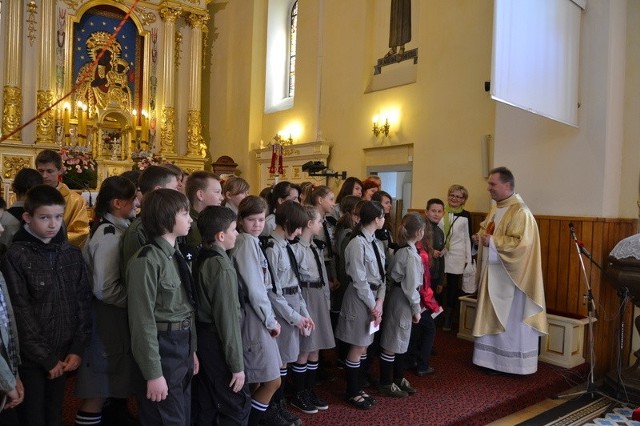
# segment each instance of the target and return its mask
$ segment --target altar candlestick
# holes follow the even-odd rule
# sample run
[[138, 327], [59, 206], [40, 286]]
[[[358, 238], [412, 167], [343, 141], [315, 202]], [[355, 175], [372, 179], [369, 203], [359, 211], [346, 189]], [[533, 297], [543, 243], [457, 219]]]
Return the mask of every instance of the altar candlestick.
[[283, 146], [280, 144], [278, 144], [278, 145], [280, 149], [279, 157], [278, 170], [278, 174], [282, 175], [284, 173], [283, 164]]
[[64, 108], [64, 118], [63, 125], [64, 135], [65, 145], [69, 145], [69, 141], [70, 121], [70, 105], [67, 103], [65, 103]]
[[271, 161], [269, 169], [269, 173], [274, 175], [276, 170], [275, 167], [277, 155], [276, 150], [276, 144], [273, 144], [272, 147], [272, 154]]
[[141, 119], [142, 123], [141, 140], [146, 141], [150, 140], [149, 139], [149, 119], [148, 114], [146, 110], [142, 110], [141, 115], [142, 113], [142, 117]]

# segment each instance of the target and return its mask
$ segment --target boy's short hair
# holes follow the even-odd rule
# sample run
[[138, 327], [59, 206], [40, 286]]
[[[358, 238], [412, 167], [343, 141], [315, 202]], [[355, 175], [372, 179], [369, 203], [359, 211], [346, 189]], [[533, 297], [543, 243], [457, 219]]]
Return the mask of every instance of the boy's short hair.
[[52, 206], [56, 205], [64, 207], [66, 203], [63, 196], [57, 189], [45, 184], [36, 185], [27, 192], [24, 207], [25, 211], [31, 215], [33, 215], [38, 208], [44, 206]]
[[236, 221], [237, 217], [235, 213], [229, 208], [221, 206], [207, 206], [198, 214], [197, 226], [202, 238], [203, 243], [216, 243], [216, 235], [220, 232], [224, 232], [228, 229], [232, 222]]
[[13, 181], [11, 185], [13, 191], [16, 195], [21, 196], [25, 195], [28, 191], [28, 190], [37, 185], [43, 185], [43, 180], [42, 176], [37, 170], [30, 168], [22, 168], [17, 172]]
[[223, 194], [226, 198], [226, 193], [229, 192], [233, 195], [236, 195], [247, 192], [249, 191], [250, 187], [248, 183], [245, 179], [236, 176], [232, 176], [225, 181], [222, 190], [223, 190]]
[[44, 149], [38, 153], [35, 159], [35, 164], [38, 165], [38, 164], [53, 163], [58, 170], [62, 170], [62, 157], [58, 152], [51, 149]]
[[268, 207], [265, 199], [259, 196], [249, 195], [243, 199], [240, 203], [238, 207], [238, 218], [241, 220], [250, 216], [262, 213], [266, 213]]
[[171, 179], [171, 178], [177, 176], [169, 168], [155, 165], [150, 165], [143, 171], [138, 180], [138, 186], [143, 195], [153, 191], [157, 186], [164, 187]]
[[138, 189], [138, 184], [139, 178], [142, 172], [139, 170], [130, 170], [124, 172], [120, 174], [120, 176], [129, 179]]
[[141, 218], [142, 224], [149, 239], [164, 235], [172, 232], [176, 223], [176, 214], [184, 210], [189, 212], [189, 202], [185, 195], [178, 191], [166, 188], [160, 188], [147, 193], [143, 200]]
[[280, 226], [289, 234], [293, 233], [296, 229], [305, 227], [309, 219], [302, 205], [294, 201], [288, 200], [277, 206], [275, 214], [275, 223]]
[[432, 205], [437, 204], [443, 206], [444, 209], [444, 203], [441, 199], [437, 198], [433, 198], [428, 200], [426, 206], [426, 210], [429, 210]]
[[166, 168], [172, 172], [176, 177], [179, 181], [181, 181], [183, 177], [183, 172], [181, 168], [176, 165], [172, 163], [164, 163], [160, 166]]
[[220, 181], [219, 176], [212, 172], [205, 171], [199, 170], [191, 173], [187, 179], [185, 189], [185, 193], [190, 202], [193, 204], [196, 198], [196, 195], [199, 190], [206, 190], [209, 183], [209, 179]]

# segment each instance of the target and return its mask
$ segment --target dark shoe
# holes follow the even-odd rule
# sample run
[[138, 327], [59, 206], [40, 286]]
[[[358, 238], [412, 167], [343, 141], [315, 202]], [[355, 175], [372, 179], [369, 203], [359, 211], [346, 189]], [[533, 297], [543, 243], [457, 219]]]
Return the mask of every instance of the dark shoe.
[[286, 402], [284, 398], [279, 401], [277, 409], [280, 416], [287, 421], [290, 425], [297, 426], [301, 426], [302, 422], [300, 418], [295, 415], [288, 410]]
[[365, 410], [366, 410], [370, 409], [372, 405], [371, 405], [369, 401], [362, 396], [361, 395], [357, 395], [346, 399], [349, 403], [349, 404], [358, 409]]
[[406, 392], [410, 395], [415, 393], [418, 391], [413, 387], [412, 387], [408, 380], [406, 378], [402, 378], [402, 380], [398, 382], [395, 383], [400, 389]]
[[376, 404], [376, 400], [365, 392], [361, 390], [359, 393], [360, 397], [361, 396], [369, 402], [371, 406], [375, 405]]
[[435, 347], [436, 346], [432, 347], [430, 354], [432, 356], [433, 356], [437, 355], [437, 351]]
[[489, 368], [485, 367], [478, 367], [486, 374], [492, 376], [496, 376], [506, 374], [506, 373]]
[[426, 368], [418, 368], [416, 372], [416, 375], [420, 377], [423, 377], [435, 373], [435, 369], [432, 367], [428, 367]]
[[379, 387], [379, 391], [382, 396], [391, 397], [395, 397], [400, 398], [408, 396], [408, 393], [402, 390], [394, 383], [388, 385], [382, 385]]
[[311, 390], [307, 390], [308, 399], [312, 405], [313, 405], [319, 410], [327, 410], [329, 406], [327, 402], [323, 400], [318, 397], [313, 389], [309, 389]]
[[262, 420], [262, 424], [265, 426], [291, 426], [295, 424], [284, 418], [280, 410], [278, 404], [272, 404], [264, 413]]
[[310, 402], [308, 394], [304, 391], [303, 391], [296, 394], [291, 398], [290, 403], [292, 406], [303, 412], [307, 414], [314, 414], [318, 412], [318, 408]]

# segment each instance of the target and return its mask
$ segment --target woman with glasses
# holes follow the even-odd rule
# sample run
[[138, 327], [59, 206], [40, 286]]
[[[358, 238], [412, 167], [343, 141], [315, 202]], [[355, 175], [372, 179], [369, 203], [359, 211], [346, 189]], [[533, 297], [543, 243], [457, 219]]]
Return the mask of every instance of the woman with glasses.
[[463, 273], [467, 264], [471, 262], [471, 214], [463, 208], [468, 196], [468, 191], [463, 186], [455, 184], [449, 188], [445, 213], [440, 223], [445, 236], [444, 258], [446, 279], [444, 289], [440, 284], [435, 292], [441, 294], [441, 304], [445, 307], [443, 330], [450, 331], [454, 320]]

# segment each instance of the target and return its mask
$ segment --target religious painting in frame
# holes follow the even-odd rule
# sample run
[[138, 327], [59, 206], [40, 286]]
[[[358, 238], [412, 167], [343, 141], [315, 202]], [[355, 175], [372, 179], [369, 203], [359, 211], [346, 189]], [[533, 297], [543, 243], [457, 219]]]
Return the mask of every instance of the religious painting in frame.
[[[109, 40], [126, 14], [124, 10], [112, 5], [97, 5], [86, 10], [72, 25], [71, 85], [77, 87], [74, 97], [73, 108], [76, 108], [76, 100], [86, 104], [91, 117], [108, 108], [115, 108], [129, 113], [133, 110], [141, 111], [144, 107], [144, 78], [145, 38], [141, 33], [139, 27], [130, 16], [110, 45]], [[97, 58], [98, 62], [94, 70], [93, 63]]]

